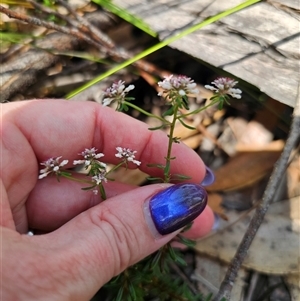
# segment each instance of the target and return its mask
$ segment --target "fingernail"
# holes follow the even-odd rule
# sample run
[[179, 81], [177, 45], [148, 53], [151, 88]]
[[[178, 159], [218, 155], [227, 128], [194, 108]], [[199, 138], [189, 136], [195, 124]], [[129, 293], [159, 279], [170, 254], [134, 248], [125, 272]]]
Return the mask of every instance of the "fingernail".
[[215, 178], [213, 171], [210, 168], [206, 167], [206, 172], [205, 176], [203, 180], [200, 184], [203, 186], [207, 186], [212, 184], [213, 182], [214, 184]]
[[[207, 203], [207, 193], [201, 185], [187, 183], [185, 184], [177, 184], [157, 193], [148, 200], [144, 205], [146, 220], [151, 218], [151, 222], [159, 234], [164, 235], [171, 233], [183, 227], [195, 219], [204, 209]], [[153, 230], [151, 226], [150, 224], [150, 230]]]

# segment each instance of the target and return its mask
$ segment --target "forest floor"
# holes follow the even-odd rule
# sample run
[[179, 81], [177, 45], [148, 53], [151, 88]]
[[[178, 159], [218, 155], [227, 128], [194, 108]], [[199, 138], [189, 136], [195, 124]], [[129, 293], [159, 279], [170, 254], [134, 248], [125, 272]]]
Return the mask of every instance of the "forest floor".
[[[220, 110], [216, 105], [185, 120], [195, 129], [189, 130], [179, 123], [176, 127], [176, 136], [181, 137], [181, 141], [194, 150], [214, 172], [216, 177], [215, 183], [207, 187], [209, 195], [209, 204], [215, 213], [218, 224], [212, 233], [198, 241], [194, 248], [184, 251], [187, 267], [174, 267], [174, 273], [195, 290], [204, 294], [216, 293], [225, 274], [227, 266], [234, 254], [244, 234], [255, 209], [261, 200], [267, 183], [275, 163], [280, 156], [288, 134], [293, 109], [265, 95], [261, 96], [257, 89], [240, 82], [238, 86], [243, 92], [242, 100], [232, 100]], [[4, 31], [14, 31], [19, 34], [31, 34], [16, 43], [2, 43], [0, 57], [1, 100], [5, 102], [22, 101], [37, 98], [63, 98], [75, 90], [123, 61], [128, 53], [131, 57], [159, 42], [138, 29], [93, 5], [76, 8], [76, 13], [102, 30], [113, 43], [113, 47], [96, 45], [86, 40], [80, 41], [72, 35], [10, 19], [3, 15], [1, 25]], [[240, 272], [232, 293], [232, 300], [237, 301], [299, 301], [299, 245], [300, 217], [299, 213], [300, 161], [299, 147], [293, 154], [271, 207], [255, 238]], [[168, 108], [162, 98], [157, 95], [159, 90], [156, 82], [171, 74], [182, 74], [192, 78], [196, 83], [200, 93], [189, 99], [191, 109], [196, 109], [207, 104], [207, 100], [214, 94], [203, 86], [209, 84], [223, 72], [169, 47], [164, 47], [143, 59], [137, 64], [131, 65], [96, 83], [70, 99], [69, 101], [92, 101], [101, 104], [104, 90], [117, 80], [124, 80], [126, 85], [135, 84], [135, 89], [128, 95], [134, 98], [133, 103], [144, 110], [160, 116]], [[113, 175], [116, 180], [135, 185], [147, 185], [146, 175], [138, 170], [125, 171], [119, 170]], [[29, 5], [17, 9], [18, 13], [49, 20], [49, 13], [35, 11]], [[145, 116], [136, 110], [131, 109], [126, 113], [146, 123], [152, 128], [159, 125], [155, 119]], [[69, 20], [76, 20], [66, 8], [61, 7], [60, 12]], [[100, 291], [94, 300], [105, 300], [105, 292]]]

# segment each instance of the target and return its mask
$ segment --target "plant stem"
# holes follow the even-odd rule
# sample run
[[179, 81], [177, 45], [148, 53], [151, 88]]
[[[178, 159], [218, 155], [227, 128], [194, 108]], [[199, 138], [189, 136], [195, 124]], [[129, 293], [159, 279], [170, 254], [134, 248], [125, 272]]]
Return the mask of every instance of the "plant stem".
[[219, 99], [215, 99], [217, 100], [214, 100], [207, 105], [205, 106], [200, 108], [188, 113], [180, 115], [178, 118], [183, 118], [188, 116], [193, 115], [205, 110], [210, 107], [218, 103], [219, 103]]
[[174, 107], [173, 119], [170, 125], [170, 131], [168, 136], [169, 138], [168, 145], [168, 149], [166, 159], [166, 165], [164, 169], [164, 172], [165, 182], [168, 183], [170, 182], [170, 177], [171, 179], [170, 172], [170, 167], [171, 155], [173, 140], [173, 136], [176, 122], [177, 118], [178, 106], [179, 105], [175, 104]]
[[71, 175], [67, 174], [67, 171], [66, 173], [62, 173], [61, 176], [63, 176], [63, 177], [75, 182], [83, 183], [88, 184], [93, 184], [93, 182], [92, 181], [84, 180], [76, 178]]
[[166, 123], [167, 123], [169, 122], [165, 119], [157, 115], [152, 114], [133, 104], [129, 102], [125, 101], [123, 101], [124, 104], [131, 107], [136, 110], [145, 115], [149, 117], [155, 118], [161, 121], [165, 124]]
[[104, 187], [102, 183], [101, 183], [98, 185], [102, 200], [106, 200], [107, 199], [106, 194]]
[[[121, 162], [110, 169], [106, 174], [107, 175], [108, 175], [119, 168], [120, 167], [124, 164], [125, 164], [127, 163], [123, 161], [121, 161]], [[127, 165], [126, 164], [126, 169], [127, 169]]]

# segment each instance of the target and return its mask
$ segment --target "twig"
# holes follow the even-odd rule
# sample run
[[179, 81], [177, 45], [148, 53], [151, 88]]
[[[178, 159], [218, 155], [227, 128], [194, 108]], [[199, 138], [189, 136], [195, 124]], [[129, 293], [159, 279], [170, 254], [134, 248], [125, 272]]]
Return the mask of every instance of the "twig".
[[172, 268], [174, 272], [178, 274], [178, 275], [190, 289], [193, 294], [196, 295], [198, 293], [197, 289], [193, 283], [190, 280], [181, 270], [176, 264], [172, 263], [171, 266], [171, 270]]
[[85, 33], [89, 33], [91, 37], [92, 38], [96, 41], [102, 44], [106, 47], [110, 49], [116, 48], [113, 42], [108, 36], [104, 34], [96, 28], [93, 24], [83, 17], [82, 17], [76, 13], [76, 12], [66, 1], [62, 0], [56, 0], [57, 2], [63, 6], [74, 16], [77, 21], [77, 25], [79, 29]]
[[283, 175], [286, 169], [291, 152], [299, 142], [300, 136], [300, 83], [299, 81], [298, 92], [289, 135], [282, 153], [275, 166], [265, 191], [261, 204], [259, 204], [244, 236], [239, 246], [237, 251], [228, 268], [227, 272], [217, 295], [212, 301], [230, 300], [231, 291], [239, 270], [248, 252], [250, 246], [262, 222], [270, 204], [271, 204]]
[[28, 0], [28, 4], [29, 3], [35, 8], [39, 10], [44, 13], [48, 14], [49, 15], [53, 15], [62, 20], [66, 21], [68, 24], [73, 25], [70, 19], [54, 10], [48, 7], [38, 3], [32, 0]]
[[41, 26], [50, 29], [58, 31], [66, 34], [74, 36], [79, 39], [83, 40], [99, 49], [100, 48], [101, 48], [102, 52], [105, 48], [97, 42], [96, 42], [82, 33], [76, 29], [64, 27], [51, 22], [44, 21], [38, 18], [34, 17], [30, 17], [26, 15], [15, 12], [0, 5], [0, 12], [1, 12], [7, 15], [8, 17], [20, 20], [24, 22], [38, 26]]

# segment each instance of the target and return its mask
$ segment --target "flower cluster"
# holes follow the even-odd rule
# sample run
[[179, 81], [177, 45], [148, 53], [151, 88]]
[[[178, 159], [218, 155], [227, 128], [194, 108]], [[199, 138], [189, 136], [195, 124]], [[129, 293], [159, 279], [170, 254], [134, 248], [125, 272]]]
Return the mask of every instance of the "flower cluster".
[[103, 182], [105, 182], [106, 184], [107, 180], [106, 174], [107, 174], [106, 170], [101, 170], [99, 173], [92, 177], [92, 181], [96, 183], [96, 185], [98, 185]]
[[177, 97], [175, 96], [181, 96], [181, 97], [185, 96], [189, 94], [195, 94], [199, 91], [196, 88], [196, 83], [190, 78], [186, 76], [182, 75], [177, 76], [171, 75], [167, 77], [161, 82], [158, 82], [158, 84], [163, 90], [157, 94], [162, 97], [166, 93], [169, 98]]
[[242, 91], [239, 89], [233, 88], [238, 82], [226, 77], [222, 77], [218, 78], [210, 83], [215, 86], [207, 85], [205, 85], [205, 88], [210, 90], [214, 91], [217, 96], [224, 96], [228, 95], [234, 98], [240, 99]]
[[106, 164], [95, 159], [98, 159], [104, 156], [104, 154], [102, 153], [96, 153], [97, 149], [95, 149], [94, 147], [90, 149], [86, 149], [82, 152], [78, 154], [81, 155], [85, 158], [82, 160], [75, 160], [73, 161], [73, 165], [84, 164], [86, 168], [92, 165], [96, 162], [103, 166], [104, 167], [106, 167]]
[[133, 151], [127, 148], [128, 149], [120, 147], [116, 147], [116, 149], [118, 152], [115, 156], [124, 160], [124, 163], [127, 165], [128, 162], [131, 162], [139, 166], [141, 163], [140, 161], [136, 160], [135, 159], [135, 155], [137, 152], [138, 151]]
[[[127, 168], [128, 161], [138, 165], [142, 163], [134, 158], [137, 151], [134, 151], [127, 148], [116, 147], [117, 152], [115, 156], [121, 159], [121, 162], [109, 171], [107, 171], [107, 165], [99, 160], [97, 160], [105, 155], [102, 153], [97, 153], [97, 149], [94, 147], [85, 150], [79, 154], [84, 158], [80, 160], [74, 160], [73, 165], [83, 164], [85, 168], [89, 170], [87, 175], [91, 177], [91, 182], [87, 181], [92, 185], [90, 187], [82, 188], [85, 190], [93, 190], [94, 194], [98, 194], [98, 190], [100, 191], [103, 199], [105, 199], [105, 192], [102, 183], [106, 183], [108, 180], [108, 174], [113, 170], [114, 170], [124, 164]], [[61, 157], [51, 158], [40, 164], [46, 167], [40, 171], [39, 179], [45, 178], [48, 174], [54, 174], [57, 176], [63, 176], [67, 177], [72, 180], [71, 174], [60, 169], [68, 163], [68, 160], [64, 160], [60, 162]]]
[[40, 175], [37, 177], [40, 179], [45, 178], [47, 175], [52, 174], [60, 175], [61, 171], [61, 167], [65, 166], [68, 162], [68, 160], [63, 160], [63, 161], [59, 163], [59, 162], [62, 157], [63, 156], [58, 156], [60, 157], [53, 157], [49, 159], [42, 163], [40, 164], [45, 166], [46, 167], [40, 170]]
[[132, 90], [136, 87], [133, 85], [129, 85], [126, 89], [125, 86], [125, 82], [120, 80], [114, 83], [113, 83], [111, 87], [107, 88], [104, 92], [104, 97], [102, 102], [103, 106], [107, 106], [111, 104], [112, 103], [117, 102], [118, 104], [118, 108], [116, 109], [122, 109], [123, 107], [123, 102], [126, 100], [130, 100], [133, 98], [129, 98], [125, 96]]

